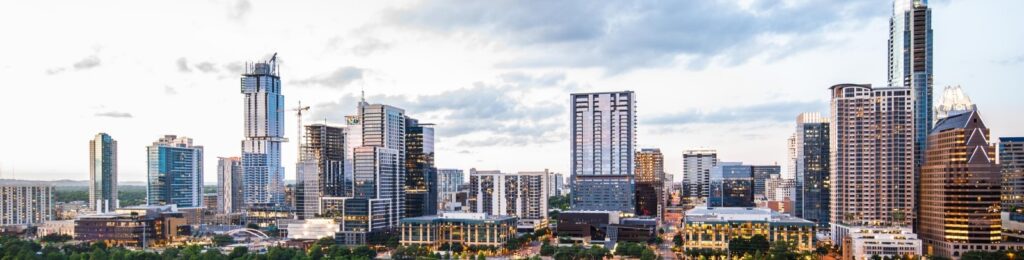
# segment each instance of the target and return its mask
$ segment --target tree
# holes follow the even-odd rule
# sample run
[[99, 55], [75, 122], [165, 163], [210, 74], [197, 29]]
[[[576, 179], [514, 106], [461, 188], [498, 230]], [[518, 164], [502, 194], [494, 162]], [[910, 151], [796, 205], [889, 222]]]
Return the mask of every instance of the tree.
[[55, 234], [49, 234], [44, 236], [40, 238], [40, 242], [47, 243], [61, 243], [69, 241], [73, 238], [72, 237], [68, 235], [53, 233]]
[[674, 236], [673, 237], [673, 244], [677, 247], [681, 247], [683, 244], [683, 238], [681, 234], [682, 233], [678, 233]]
[[235, 241], [233, 237], [226, 235], [216, 235], [212, 237], [212, 241], [215, 245], [220, 246], [225, 246], [234, 243]]
[[240, 247], [236, 247], [229, 253], [228, 257], [229, 259], [233, 259], [240, 258], [248, 254], [248, 248], [243, 246], [238, 246]]

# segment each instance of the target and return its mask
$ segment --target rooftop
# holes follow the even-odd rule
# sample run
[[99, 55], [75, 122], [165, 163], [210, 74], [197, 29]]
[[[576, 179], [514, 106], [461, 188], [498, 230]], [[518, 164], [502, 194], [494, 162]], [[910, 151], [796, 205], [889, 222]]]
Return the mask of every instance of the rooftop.
[[721, 207], [710, 208], [705, 207], [701, 208], [695, 208], [686, 212], [686, 222], [714, 222], [751, 221], [759, 221], [777, 223], [796, 223], [813, 225], [813, 222], [777, 212], [764, 208]]

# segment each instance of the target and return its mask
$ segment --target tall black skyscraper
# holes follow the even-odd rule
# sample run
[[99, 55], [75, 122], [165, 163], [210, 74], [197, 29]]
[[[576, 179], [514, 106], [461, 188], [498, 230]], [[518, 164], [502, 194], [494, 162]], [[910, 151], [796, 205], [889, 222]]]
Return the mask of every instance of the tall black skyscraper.
[[407, 176], [405, 180], [405, 211], [405, 217], [414, 217], [437, 214], [438, 189], [437, 180], [437, 171], [434, 165], [434, 130], [431, 124], [420, 124], [417, 119], [406, 118], [406, 160]]

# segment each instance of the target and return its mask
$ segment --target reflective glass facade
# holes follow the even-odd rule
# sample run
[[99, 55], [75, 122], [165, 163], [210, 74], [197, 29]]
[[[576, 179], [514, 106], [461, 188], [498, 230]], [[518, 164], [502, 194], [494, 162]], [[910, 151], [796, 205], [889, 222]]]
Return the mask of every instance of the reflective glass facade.
[[284, 140], [284, 120], [285, 102], [284, 97], [281, 93], [281, 83], [275, 57], [267, 61], [246, 65], [246, 69], [241, 78], [241, 92], [244, 96], [244, 111], [245, 115], [244, 126], [245, 139], [241, 142], [242, 154], [241, 159], [243, 175], [243, 193], [245, 203], [249, 206], [260, 204], [285, 205], [284, 182], [284, 168], [281, 163], [281, 145]]
[[202, 197], [203, 193], [203, 146], [193, 146], [191, 138], [167, 135], [147, 147], [148, 157], [147, 205], [176, 205], [181, 208], [190, 207], [203, 207]]
[[102, 213], [112, 211], [119, 207], [117, 184], [117, 142], [109, 135], [105, 133], [98, 133], [90, 143], [90, 170], [89, 203], [90, 207], [93, 211]]
[[631, 91], [622, 92], [584, 93], [572, 94], [570, 100], [571, 119], [570, 123], [571, 135], [571, 163], [572, 208], [578, 210], [615, 210], [627, 212], [634, 212], [634, 173], [636, 133], [636, 106], [635, 93]]

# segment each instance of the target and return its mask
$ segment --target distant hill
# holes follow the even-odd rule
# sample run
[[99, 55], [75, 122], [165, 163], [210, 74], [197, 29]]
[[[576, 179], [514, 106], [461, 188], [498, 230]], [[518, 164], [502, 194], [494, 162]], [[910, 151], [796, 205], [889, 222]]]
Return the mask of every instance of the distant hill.
[[[75, 186], [87, 187], [89, 182], [86, 180], [69, 180], [65, 179], [61, 180], [46, 181], [32, 180], [10, 179], [0, 179], [0, 183], [11, 184], [22, 184], [41, 183], [45, 183], [50, 184], [56, 187], [77, 187]], [[145, 182], [133, 181], [135, 182], [121, 182], [117, 184], [120, 186], [146, 186]]]

